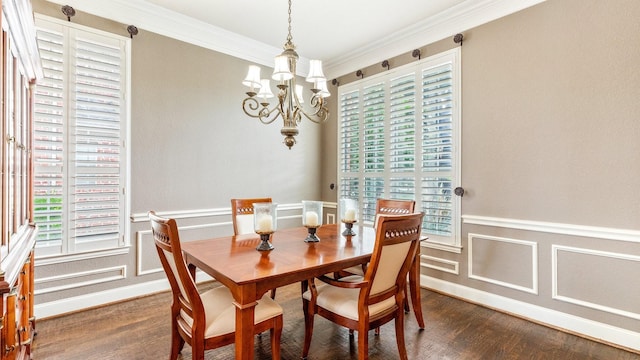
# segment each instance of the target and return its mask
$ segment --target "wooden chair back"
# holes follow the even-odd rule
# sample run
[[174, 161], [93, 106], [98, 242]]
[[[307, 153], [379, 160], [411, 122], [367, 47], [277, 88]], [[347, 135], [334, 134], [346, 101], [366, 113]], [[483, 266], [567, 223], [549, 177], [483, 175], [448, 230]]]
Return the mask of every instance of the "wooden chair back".
[[377, 227], [378, 221], [379, 216], [384, 215], [401, 215], [410, 214], [414, 212], [415, 208], [415, 200], [410, 200], [388, 199], [379, 198], [376, 202], [376, 217], [374, 223], [374, 228]]
[[257, 198], [235, 199], [231, 199], [232, 218], [234, 235], [249, 234], [254, 232], [253, 215], [253, 203], [268, 203], [272, 202], [272, 198], [268, 197], [266, 198]]
[[[186, 263], [183, 257], [177, 225], [174, 219], [168, 219], [158, 216], [152, 210], [149, 215], [154, 240], [159, 257], [170, 284], [173, 296], [171, 308], [172, 328], [172, 353], [177, 354], [184, 344], [185, 338], [192, 347], [195, 338], [204, 340], [205, 324], [205, 313], [202, 301], [196, 286], [195, 279], [187, 268]], [[181, 334], [180, 338], [175, 336], [177, 331]]]
[[415, 208], [415, 200], [410, 200], [388, 199], [379, 198], [376, 202], [376, 214], [383, 215], [401, 215], [413, 213]]
[[[172, 336], [170, 360], [176, 360], [186, 341], [192, 348], [192, 359], [204, 360], [204, 350], [211, 349], [235, 343], [235, 309], [233, 296], [227, 287], [221, 286], [215, 287], [199, 294], [195, 281], [195, 268], [187, 266], [182, 254], [177, 225], [174, 219], [162, 218], [152, 211], [149, 214], [154, 239], [161, 262], [170, 283], [173, 295], [173, 301], [171, 307], [171, 322]], [[280, 342], [283, 322], [282, 309], [276, 302], [264, 295], [258, 302], [255, 308], [254, 334], [270, 330], [272, 354], [274, 359], [280, 359]]]
[[[372, 285], [364, 290], [368, 295], [366, 302], [369, 306], [394, 296], [404, 291], [406, 283], [406, 278], [418, 249], [422, 223], [423, 213], [412, 213], [403, 215], [380, 215], [376, 234], [376, 241], [370, 262], [364, 275], [364, 280]], [[403, 300], [406, 294], [402, 295]]]
[[309, 290], [303, 293], [303, 309], [305, 316], [305, 338], [303, 346], [303, 359], [308, 355], [313, 331], [314, 315], [318, 314], [331, 321], [358, 332], [358, 360], [368, 359], [368, 330], [375, 329], [390, 321], [395, 319], [396, 340], [401, 360], [408, 360], [404, 338], [404, 302], [406, 295], [406, 278], [418, 250], [424, 213], [413, 213], [404, 215], [380, 215], [373, 252], [364, 276], [352, 275], [339, 280], [325, 276], [318, 278], [327, 284], [316, 286], [313, 279], [309, 281]]

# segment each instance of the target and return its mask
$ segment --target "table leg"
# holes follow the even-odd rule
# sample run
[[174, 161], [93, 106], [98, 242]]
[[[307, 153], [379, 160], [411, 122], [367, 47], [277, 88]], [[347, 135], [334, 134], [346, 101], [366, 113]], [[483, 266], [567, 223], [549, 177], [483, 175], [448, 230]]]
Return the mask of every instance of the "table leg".
[[411, 299], [412, 304], [417, 321], [420, 329], [424, 329], [425, 327], [421, 304], [420, 284], [419, 280], [420, 274], [420, 253], [421, 252], [417, 251], [409, 273], [409, 283]]
[[234, 302], [236, 309], [236, 331], [235, 336], [236, 360], [254, 360], [254, 318], [256, 302], [254, 302], [247, 304], [241, 304]]

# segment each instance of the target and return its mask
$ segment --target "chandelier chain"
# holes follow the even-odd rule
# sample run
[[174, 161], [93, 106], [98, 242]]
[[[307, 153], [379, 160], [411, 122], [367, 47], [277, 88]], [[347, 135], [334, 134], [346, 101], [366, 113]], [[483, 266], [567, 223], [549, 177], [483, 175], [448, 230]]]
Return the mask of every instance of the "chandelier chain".
[[292, 0], [289, 0], [288, 3], [288, 31], [287, 42], [290, 43], [291, 43], [292, 39], [291, 30], [292, 29], [291, 22], [291, 12]]
[[272, 79], [277, 81], [277, 102], [272, 108], [268, 99], [275, 96], [271, 92], [269, 80], [260, 78], [260, 66], [251, 65], [243, 84], [249, 87], [246, 98], [242, 101], [242, 108], [245, 114], [253, 118], [257, 118], [262, 124], [270, 124], [280, 117], [284, 123], [279, 133], [285, 137], [283, 143], [290, 149], [296, 142], [295, 138], [299, 133], [298, 127], [303, 117], [315, 123], [321, 123], [327, 120], [330, 115], [323, 98], [330, 96], [322, 69], [321, 60], [310, 60], [309, 73], [306, 80], [313, 83], [311, 90], [311, 97], [307, 100], [311, 108], [309, 112], [304, 108], [302, 86], [296, 84], [296, 64], [299, 58], [295, 50], [295, 46], [292, 42], [292, 0], [288, 0], [288, 32], [286, 42], [283, 47], [284, 51], [275, 58], [275, 64]]

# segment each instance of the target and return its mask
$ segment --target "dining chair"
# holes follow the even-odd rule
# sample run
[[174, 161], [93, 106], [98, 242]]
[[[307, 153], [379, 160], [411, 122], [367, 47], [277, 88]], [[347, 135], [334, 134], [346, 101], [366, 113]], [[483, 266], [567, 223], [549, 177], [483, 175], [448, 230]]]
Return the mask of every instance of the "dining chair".
[[[413, 200], [385, 199], [379, 197], [376, 202], [376, 212], [374, 222], [374, 228], [376, 228], [379, 220], [379, 217], [383, 215], [404, 215], [413, 213], [415, 208], [415, 201]], [[354, 266], [343, 270], [337, 276], [348, 274], [363, 275], [368, 264], [361, 264], [363, 265]], [[405, 310], [408, 311], [408, 300], [405, 306]]]
[[[302, 294], [305, 323], [305, 332], [302, 358], [306, 359], [309, 353], [314, 323], [314, 318], [316, 314], [348, 329], [358, 331], [358, 360], [368, 359], [368, 331], [395, 319], [396, 342], [401, 360], [407, 360], [407, 355], [404, 339], [404, 315], [403, 306], [406, 295], [405, 291], [406, 278], [418, 249], [423, 213], [396, 216], [380, 215], [374, 247], [369, 265], [363, 276], [353, 275], [338, 279], [325, 276], [308, 280], [308, 289]], [[316, 280], [320, 280], [320, 284], [316, 285]]]
[[[231, 199], [232, 219], [234, 234], [235, 235], [251, 234], [255, 232], [253, 218], [254, 211], [253, 206], [254, 203], [271, 203], [272, 199], [269, 197], [264, 198], [235, 198]], [[277, 289], [273, 288], [270, 293], [271, 298], [275, 299]]]
[[264, 198], [249, 198], [241, 199], [235, 198], [231, 199], [232, 219], [234, 235], [250, 234], [254, 232], [253, 213], [254, 215], [253, 204], [256, 203], [271, 203], [272, 199], [269, 197]]
[[[374, 228], [377, 228], [379, 217], [383, 215], [404, 215], [413, 213], [415, 208], [415, 200], [410, 200], [392, 199], [378, 198], [376, 201], [376, 212], [374, 222]], [[368, 265], [369, 264], [365, 263], [360, 265], [347, 268], [334, 275], [334, 278], [351, 275], [364, 275], [364, 274]], [[404, 299], [404, 309], [407, 314], [410, 310], [408, 296]], [[376, 335], [379, 334], [379, 328], [375, 328]], [[411, 291], [420, 291], [419, 287], [418, 289], [411, 289]], [[419, 316], [417, 312], [415, 316]]]
[[[236, 310], [233, 296], [225, 286], [221, 286], [199, 293], [195, 281], [195, 269], [188, 268], [183, 257], [178, 230], [175, 219], [168, 219], [159, 216], [151, 210], [148, 215], [151, 223], [152, 232], [158, 254], [164, 270], [168, 278], [173, 296], [171, 307], [171, 347], [170, 360], [176, 360], [186, 341], [192, 348], [192, 359], [204, 360], [204, 351], [231, 344], [235, 342], [235, 316]], [[280, 342], [283, 324], [283, 308], [266, 294], [259, 300], [255, 308], [254, 335], [269, 330], [270, 332], [272, 355], [273, 359], [280, 359]]]

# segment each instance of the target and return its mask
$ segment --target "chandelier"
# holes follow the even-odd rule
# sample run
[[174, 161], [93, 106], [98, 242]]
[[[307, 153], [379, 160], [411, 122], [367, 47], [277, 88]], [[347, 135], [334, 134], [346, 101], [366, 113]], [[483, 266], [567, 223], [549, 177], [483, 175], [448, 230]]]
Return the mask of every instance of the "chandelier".
[[280, 132], [284, 137], [284, 144], [290, 149], [296, 142], [295, 137], [299, 132], [297, 127], [300, 123], [303, 116], [315, 123], [320, 123], [327, 120], [329, 113], [325, 105], [324, 98], [330, 96], [320, 60], [310, 60], [310, 71], [305, 80], [313, 84], [309, 101], [310, 110], [304, 109], [303, 86], [296, 84], [296, 64], [299, 58], [292, 41], [291, 28], [291, 0], [288, 0], [288, 35], [281, 54], [275, 57], [275, 64], [272, 79], [277, 82], [277, 101], [271, 109], [268, 99], [273, 98], [269, 79], [260, 79], [260, 67], [254, 64], [250, 66], [246, 77], [242, 83], [250, 88], [242, 104], [243, 110], [248, 116], [256, 118], [264, 124], [270, 124], [280, 117], [283, 121], [283, 126]]

